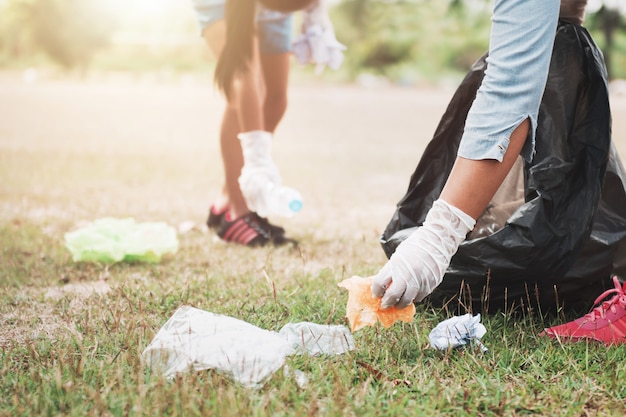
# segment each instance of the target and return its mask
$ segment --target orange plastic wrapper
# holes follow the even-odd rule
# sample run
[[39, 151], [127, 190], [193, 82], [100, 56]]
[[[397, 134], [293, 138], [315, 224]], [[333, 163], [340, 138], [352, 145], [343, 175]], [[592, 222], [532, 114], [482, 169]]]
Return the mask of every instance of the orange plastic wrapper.
[[367, 326], [374, 326], [379, 320], [386, 329], [392, 326], [396, 321], [400, 320], [408, 323], [412, 322], [416, 311], [415, 305], [413, 304], [401, 309], [394, 307], [383, 309], [381, 307], [382, 297], [372, 297], [371, 289], [373, 277], [362, 278], [358, 276], [354, 276], [339, 283], [338, 286], [347, 289], [349, 293], [346, 310], [346, 314], [353, 332]]

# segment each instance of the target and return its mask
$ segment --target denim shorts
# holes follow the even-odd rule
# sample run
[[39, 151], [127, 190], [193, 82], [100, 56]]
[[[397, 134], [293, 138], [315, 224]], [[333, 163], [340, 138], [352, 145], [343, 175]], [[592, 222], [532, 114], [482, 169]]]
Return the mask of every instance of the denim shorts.
[[265, 15], [262, 11], [257, 17], [257, 21], [259, 41], [259, 46], [261, 54], [278, 54], [291, 52], [292, 48], [292, 14], [285, 14], [274, 12], [269, 12]]
[[492, 17], [489, 54], [484, 78], [468, 114], [463, 135], [458, 152], [458, 156], [472, 160], [494, 159], [501, 162], [508, 146], [511, 134], [524, 120], [529, 119], [531, 124], [528, 137], [520, 155], [526, 160], [532, 161], [535, 144], [535, 135], [539, 108], [546, 84], [558, 21], [560, 0], [496, 0]]
[[[292, 37], [292, 15], [269, 11], [261, 9], [257, 16], [257, 24], [258, 28], [260, 52], [263, 54], [271, 54], [286, 53], [291, 51]], [[224, 0], [192, 0], [197, 20], [201, 33], [210, 25], [224, 18]]]

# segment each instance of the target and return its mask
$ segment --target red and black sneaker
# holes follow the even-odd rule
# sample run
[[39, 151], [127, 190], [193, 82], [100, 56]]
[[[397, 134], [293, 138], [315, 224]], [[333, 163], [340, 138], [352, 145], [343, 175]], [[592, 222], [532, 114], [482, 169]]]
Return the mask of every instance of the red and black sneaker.
[[218, 230], [220, 227], [222, 220], [224, 216], [228, 210], [228, 206], [225, 207], [219, 210], [212, 205], [209, 210], [209, 215], [207, 221], [207, 225], [209, 229]]
[[[209, 215], [206, 223], [209, 228], [215, 230], [219, 230], [223, 219], [225, 215], [228, 210], [228, 206], [225, 207], [219, 210], [214, 206], [211, 206], [209, 210]], [[285, 229], [279, 226], [273, 224], [269, 222], [267, 218], [260, 217], [256, 212], [251, 213], [255, 216], [257, 221], [263, 226], [269, 228], [272, 236], [277, 237], [285, 234]]]
[[267, 218], [264, 218], [260, 216], [255, 212], [253, 212], [253, 214], [261, 224], [267, 225], [269, 228], [273, 236], [285, 235], [285, 229], [280, 226], [270, 223]]
[[[590, 339], [605, 343], [607, 345], [626, 343], [626, 283], [622, 285], [615, 275], [613, 278], [615, 288], [606, 291], [597, 298], [594, 304], [597, 305], [591, 312], [573, 321], [560, 325], [545, 329], [540, 335], [564, 340], [575, 340]], [[602, 302], [609, 295], [614, 295], [606, 301]]]
[[217, 232], [218, 236], [225, 241], [252, 247], [264, 246], [268, 244], [283, 245], [288, 243], [297, 244], [295, 240], [285, 237], [284, 233], [274, 235], [268, 223], [264, 223], [255, 213], [248, 213], [232, 221], [227, 211], [222, 217], [220, 226]]

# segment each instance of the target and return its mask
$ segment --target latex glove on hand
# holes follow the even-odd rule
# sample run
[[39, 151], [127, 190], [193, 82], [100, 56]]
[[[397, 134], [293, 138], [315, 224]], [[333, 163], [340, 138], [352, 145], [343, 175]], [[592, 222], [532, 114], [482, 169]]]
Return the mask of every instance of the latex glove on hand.
[[346, 51], [346, 46], [337, 41], [332, 23], [329, 17], [323, 0], [319, 0], [310, 8], [305, 11], [301, 34], [293, 43], [293, 52], [300, 64], [307, 64], [311, 63], [316, 65], [316, 73], [320, 74], [326, 65], [334, 70], [338, 69], [343, 61], [344, 57], [343, 51]]
[[310, 26], [318, 25], [324, 29], [332, 28], [332, 23], [330, 19], [326, 5], [326, 0], [317, 0], [312, 3], [305, 11], [303, 23], [303, 28]]
[[429, 211], [422, 226], [418, 228], [396, 248], [395, 252], [375, 277], [372, 286], [372, 293], [374, 297], [382, 297], [381, 305], [384, 309], [392, 306], [403, 308], [413, 302], [419, 302], [432, 292], [441, 282], [452, 257], [475, 224], [475, 220], [459, 209], [440, 199], [434, 202], [433, 206]]

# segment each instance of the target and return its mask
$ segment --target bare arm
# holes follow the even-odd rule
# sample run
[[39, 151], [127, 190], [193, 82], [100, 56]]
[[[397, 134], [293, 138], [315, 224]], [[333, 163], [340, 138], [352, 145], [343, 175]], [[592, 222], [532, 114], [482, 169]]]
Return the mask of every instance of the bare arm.
[[580, 25], [584, 22], [585, 8], [587, 4], [587, 0], [561, 0], [560, 7], [560, 18], [564, 19], [576, 24]]

